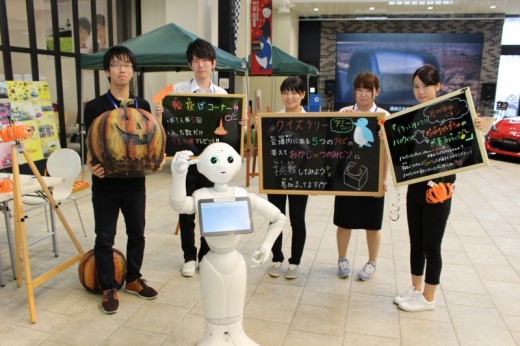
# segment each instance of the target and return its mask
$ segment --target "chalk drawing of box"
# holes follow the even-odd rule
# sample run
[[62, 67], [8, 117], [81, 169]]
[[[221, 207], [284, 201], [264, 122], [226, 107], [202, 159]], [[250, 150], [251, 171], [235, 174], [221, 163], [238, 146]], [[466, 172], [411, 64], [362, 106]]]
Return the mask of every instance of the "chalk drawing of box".
[[368, 171], [367, 167], [363, 166], [361, 162], [350, 161], [348, 164], [344, 172], [344, 184], [353, 188], [359, 191], [364, 187], [367, 182], [368, 176]]

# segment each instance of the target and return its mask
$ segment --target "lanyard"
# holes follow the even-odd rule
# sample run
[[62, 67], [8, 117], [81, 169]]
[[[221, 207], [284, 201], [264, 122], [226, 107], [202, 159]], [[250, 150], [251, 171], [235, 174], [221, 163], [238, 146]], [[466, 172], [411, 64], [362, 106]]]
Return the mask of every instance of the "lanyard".
[[[109, 92], [107, 92], [107, 96], [110, 102], [111, 102], [115, 109], [119, 108], [119, 107], [116, 101]], [[137, 110], [138, 107], [138, 102], [136, 97], [134, 95], [133, 97], [134, 101], [134, 105]]]

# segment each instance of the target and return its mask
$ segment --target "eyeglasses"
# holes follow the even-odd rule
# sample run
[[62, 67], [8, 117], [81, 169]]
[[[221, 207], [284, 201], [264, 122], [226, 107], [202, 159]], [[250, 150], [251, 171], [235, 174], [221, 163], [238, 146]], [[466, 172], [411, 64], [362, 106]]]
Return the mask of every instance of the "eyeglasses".
[[110, 66], [111, 68], [118, 69], [123, 68], [127, 70], [133, 68], [133, 64], [132, 63], [128, 63], [114, 62], [115, 63], [111, 63]]

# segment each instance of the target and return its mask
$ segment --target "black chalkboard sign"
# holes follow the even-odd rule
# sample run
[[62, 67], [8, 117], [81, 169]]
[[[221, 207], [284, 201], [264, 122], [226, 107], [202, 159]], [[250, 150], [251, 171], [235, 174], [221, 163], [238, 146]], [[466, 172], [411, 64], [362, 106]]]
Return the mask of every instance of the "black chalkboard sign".
[[259, 188], [261, 193], [278, 194], [315, 194], [377, 196], [383, 196], [383, 150], [378, 134], [379, 127], [377, 117], [385, 115], [381, 113], [316, 113], [259, 113], [261, 126], [258, 130], [259, 146]]
[[243, 157], [243, 131], [240, 121], [247, 113], [245, 95], [237, 94], [197, 94], [193, 93], [187, 94], [174, 93], [164, 97], [162, 103], [164, 110], [162, 117], [162, 123], [167, 135], [166, 152], [167, 156], [172, 156], [177, 152], [183, 150], [190, 150], [197, 156], [208, 145], [214, 142], [224, 142], [231, 145]]
[[451, 174], [488, 165], [487, 156], [483, 145], [482, 136], [479, 130], [475, 128], [473, 120], [476, 114], [469, 88], [463, 88], [430, 101], [388, 116], [385, 120], [383, 128], [385, 136], [385, 144], [395, 187], [417, 182], [424, 181]]

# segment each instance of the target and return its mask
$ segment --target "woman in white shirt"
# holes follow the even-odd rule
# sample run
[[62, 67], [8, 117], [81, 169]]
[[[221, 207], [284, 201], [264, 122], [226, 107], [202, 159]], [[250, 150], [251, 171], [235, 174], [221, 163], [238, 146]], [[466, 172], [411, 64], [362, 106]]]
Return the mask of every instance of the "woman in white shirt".
[[[376, 269], [376, 264], [381, 242], [381, 236], [380, 231], [382, 223], [384, 203], [384, 197], [358, 196], [336, 196], [334, 207], [334, 224], [338, 226], [337, 231], [338, 265], [338, 276], [341, 278], [347, 278], [352, 272], [351, 266], [346, 256], [349, 243], [351, 237], [352, 229], [365, 229], [369, 256], [368, 261], [358, 273], [359, 280], [369, 280]], [[378, 95], [380, 91], [380, 86], [379, 81], [376, 75], [367, 71], [359, 74], [354, 81], [355, 105], [340, 109], [340, 112], [381, 112], [390, 115], [387, 111], [378, 107], [375, 103], [375, 99]], [[383, 168], [386, 173], [386, 163]]]

